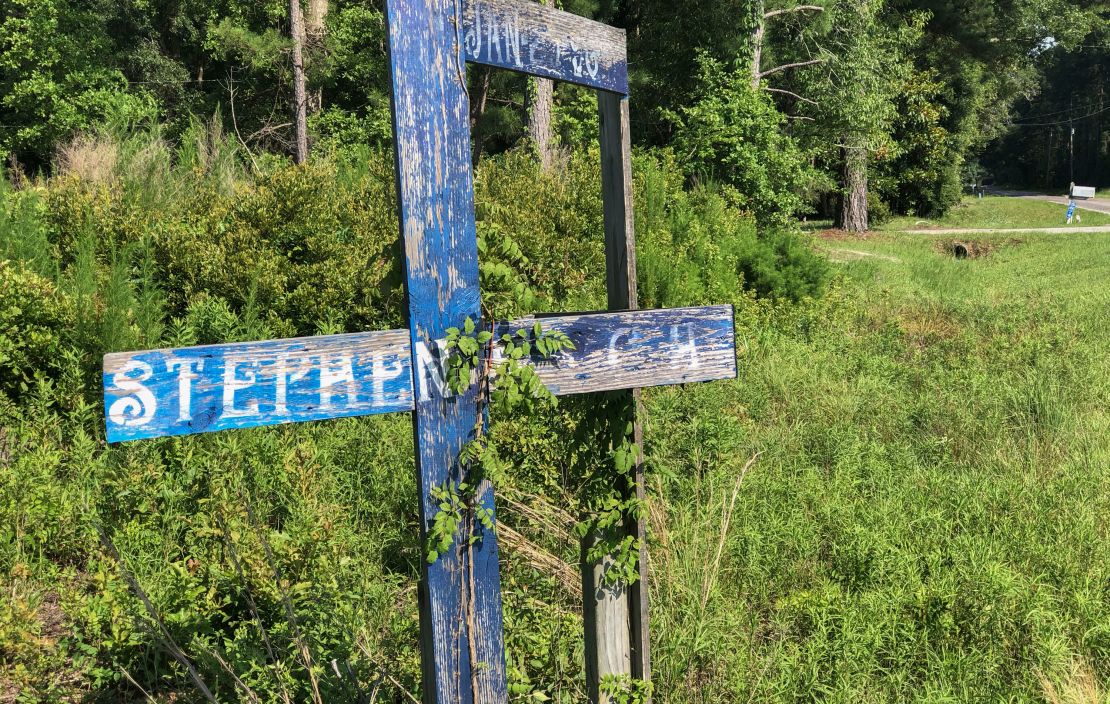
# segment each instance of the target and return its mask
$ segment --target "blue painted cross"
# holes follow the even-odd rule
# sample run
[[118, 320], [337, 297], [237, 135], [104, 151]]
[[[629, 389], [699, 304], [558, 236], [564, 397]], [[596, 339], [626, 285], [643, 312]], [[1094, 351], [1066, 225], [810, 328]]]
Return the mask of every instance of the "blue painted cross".
[[[460, 477], [458, 455], [478, 422], [477, 389], [454, 395], [445, 383], [442, 350], [448, 329], [481, 316], [465, 61], [469, 60], [597, 88], [603, 100], [622, 108], [624, 121], [616, 126], [617, 170], [627, 177], [627, 69], [623, 32], [525, 0], [388, 0], [396, 152], [410, 328], [403, 330], [106, 355], [103, 376], [108, 441], [112, 442], [414, 410], [422, 526], [426, 530], [439, 509], [430, 491]], [[732, 308], [718, 307], [541, 318], [542, 328], [567, 334], [577, 349], [537, 365], [537, 373], [552, 392], [562, 395], [732, 378], [736, 373]], [[424, 568], [421, 597], [425, 701], [499, 703], [507, 700], [496, 534], [479, 536], [466, 561], [452, 550]], [[477, 500], [493, 513], [493, 487], [482, 486]], [[616, 206], [607, 192], [605, 208], [629, 208], [627, 182]], [[627, 212], [619, 223], [606, 234], [632, 231]], [[610, 275], [610, 301], [622, 301]], [[456, 544], [467, 544], [471, 536], [459, 533]]]

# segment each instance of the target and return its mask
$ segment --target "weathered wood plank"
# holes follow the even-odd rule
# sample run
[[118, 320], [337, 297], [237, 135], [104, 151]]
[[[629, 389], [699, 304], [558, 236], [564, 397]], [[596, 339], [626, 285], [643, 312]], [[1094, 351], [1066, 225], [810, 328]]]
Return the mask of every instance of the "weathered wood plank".
[[[596, 600], [586, 605], [587, 652], [593, 655], [594, 661], [587, 669], [587, 693], [592, 701], [601, 701], [600, 681], [607, 674], [629, 674], [635, 678], [647, 681], [651, 679], [648, 580], [649, 576], [646, 520], [638, 520], [626, 526], [628, 532], [640, 540], [639, 579], [618, 596], [605, 591], [605, 585], [598, 581], [603, 572], [598, 565], [584, 565], [584, 574], [594, 575]], [[638, 308], [636, 256], [629, 100], [623, 96], [601, 93], [599, 97], [599, 112], [608, 304], [611, 310], [634, 310]], [[643, 448], [643, 432], [640, 420], [640, 389], [630, 389], [628, 402], [633, 406], [633, 440], [638, 447]], [[646, 498], [642, 451], [633, 469], [636, 497], [642, 501]], [[626, 624], [624, 632], [612, 624]]]
[[393, 331], [105, 355], [103, 372], [107, 441], [113, 442], [411, 410], [414, 406], [408, 331]]
[[[681, 384], [735, 378], [736, 366], [733, 310], [731, 306], [708, 307], [549, 317], [539, 319], [544, 329], [565, 333], [576, 345], [574, 352], [562, 352], [553, 361], [536, 361], [537, 373], [548, 388], [559, 396], [634, 388]], [[527, 324], [528, 318], [515, 325]]]
[[[421, 352], [469, 317], [480, 318], [479, 276], [470, 145], [469, 108], [457, 0], [387, 0], [394, 131], [401, 230], [405, 247], [405, 268], [411, 345], [417, 380], [431, 360]], [[446, 704], [499, 704], [508, 700], [496, 534], [478, 525], [461, 526], [454, 548], [431, 564], [424, 563], [421, 596], [423, 691], [425, 701]], [[476, 388], [460, 397], [449, 397], [432, 390], [417, 397], [414, 416], [422, 538], [439, 510], [431, 490], [464, 479], [457, 458], [480, 422]], [[477, 489], [477, 502], [493, 515], [493, 489], [487, 483]]]
[[631, 310], [638, 309], [631, 139], [629, 100], [617, 95], [601, 93], [598, 97], [599, 107], [601, 156], [608, 303], [610, 310]]
[[591, 87], [624, 95], [628, 93], [628, 78], [626, 36], [622, 30], [528, 0], [463, 0], [463, 34], [465, 57], [469, 61]]
[[[414, 410], [415, 391], [428, 398], [444, 397], [454, 404], [443, 377], [443, 337], [430, 345], [418, 343], [422, 374], [414, 383], [408, 330], [110, 354], [104, 358], [103, 379], [108, 442], [115, 442]], [[716, 307], [548, 317], [538, 319], [545, 330], [563, 332], [578, 347], [549, 361], [532, 360], [542, 381], [557, 395], [565, 395], [715, 380], [736, 376], [732, 307]], [[535, 317], [499, 325], [500, 334], [533, 327]]]

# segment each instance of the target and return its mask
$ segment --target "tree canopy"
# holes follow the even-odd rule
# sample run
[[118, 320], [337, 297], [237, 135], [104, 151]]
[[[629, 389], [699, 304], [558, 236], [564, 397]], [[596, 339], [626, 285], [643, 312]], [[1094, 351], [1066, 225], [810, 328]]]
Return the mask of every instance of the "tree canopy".
[[[958, 200], [963, 185], [978, 178], [1019, 185], [1060, 188], [1073, 179], [1100, 185], [1108, 180], [1106, 125], [1110, 9], [1095, 0], [988, 0], [972, 3], [949, 0], [703, 0], [561, 0], [560, 8], [625, 27], [630, 35], [635, 139], [644, 148], [674, 150], [693, 181], [709, 180], [732, 189], [734, 203], [765, 223], [810, 214], [835, 215], [849, 227], [867, 226], [853, 211], [939, 214]], [[294, 150], [292, 41], [289, 2], [228, 0], [0, 0], [0, 151], [14, 168], [49, 171], [57, 145], [75, 134], [106, 123], [159, 122], [170, 136], [185, 132], [193, 118], [216, 115], [251, 153], [290, 153]], [[314, 150], [342, 151], [360, 145], [389, 145], [390, 128], [383, 0], [303, 0], [308, 27], [304, 43], [309, 138]], [[559, 149], [576, 149], [593, 138], [596, 117], [587, 91], [561, 85], [538, 106], [525, 77], [483, 70], [470, 71], [476, 159], [515, 146], [537, 129], [528, 111], [544, 109], [553, 116], [543, 122]]]

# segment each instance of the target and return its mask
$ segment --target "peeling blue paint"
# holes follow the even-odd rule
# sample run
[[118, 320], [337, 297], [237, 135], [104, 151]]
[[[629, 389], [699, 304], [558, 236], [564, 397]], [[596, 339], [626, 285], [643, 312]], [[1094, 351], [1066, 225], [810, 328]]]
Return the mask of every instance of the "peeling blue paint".
[[[414, 410], [414, 398], [421, 393], [444, 400], [449, 395], [438, 364], [421, 364], [421, 379], [414, 379], [408, 330], [390, 331], [106, 355], [103, 374], [107, 441], [116, 442]], [[732, 378], [736, 374], [732, 309], [728, 306], [714, 307], [550, 317], [539, 320], [545, 330], [565, 333], [577, 347], [551, 360], [534, 360], [540, 378], [556, 396]], [[498, 325], [498, 335], [530, 327], [536, 320], [531, 318]], [[614, 331], [632, 332], [614, 336]]]
[[625, 36], [622, 30], [537, 3], [514, 0], [466, 0], [463, 13], [463, 44], [466, 60], [626, 95], [628, 91], [628, 72]]

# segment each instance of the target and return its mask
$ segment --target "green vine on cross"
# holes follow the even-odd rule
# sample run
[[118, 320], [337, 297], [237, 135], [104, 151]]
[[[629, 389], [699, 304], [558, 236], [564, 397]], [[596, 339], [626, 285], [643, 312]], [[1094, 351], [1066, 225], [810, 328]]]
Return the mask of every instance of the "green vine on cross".
[[[495, 530], [492, 512], [473, 501], [484, 480], [496, 484], [503, 476], [504, 464], [484, 430], [485, 411], [492, 403], [510, 412], [529, 414], [541, 403], [557, 406], [557, 399], [546, 387], [528, 361], [553, 359], [560, 351], [576, 349], [574, 343], [562, 332], [544, 330], [538, 321], [530, 328], [522, 328], [496, 339], [492, 330], [478, 330], [476, 323], [468, 316], [462, 329], [450, 328], [447, 332], [448, 358], [446, 372], [448, 389], [462, 395], [476, 381], [479, 385], [479, 418], [474, 438], [461, 449], [459, 460], [466, 478], [462, 481], [448, 483], [430, 490], [440, 510], [434, 518], [428, 534], [427, 559], [432, 564], [452, 547], [455, 535], [469, 513], [488, 531]], [[480, 538], [474, 534], [469, 540], [472, 546]]]
[[[575, 344], [562, 332], [544, 330], [541, 322], [496, 336], [494, 327], [483, 329], [469, 317], [462, 327], [447, 330], [446, 384], [451, 391], [461, 395], [477, 383], [479, 413], [473, 439], [460, 450], [461, 479], [429, 490], [439, 509], [427, 532], [426, 559], [432, 564], [451, 549], [460, 528], [469, 524], [495, 532], [493, 514], [476, 500], [484, 482], [502, 484], [513, 458], [504, 459], [485, 428], [485, 420], [491, 408], [509, 416], [525, 417], [558, 406], [558, 400], [544, 385], [533, 364], [553, 361], [561, 352], [575, 350]], [[591, 397], [585, 419], [578, 428], [578, 445], [605, 448], [607, 453], [600, 467], [591, 459], [582, 473], [588, 477], [581, 500], [582, 517], [573, 530], [582, 539], [590, 538], [586, 554], [587, 561], [606, 564], [606, 583], [633, 585], [639, 578], [639, 540], [627, 530], [630, 521], [639, 521], [646, 513], [644, 502], [637, 497], [634, 469], [641, 451], [634, 441], [633, 406], [627, 393], [612, 393]], [[518, 245], [500, 227], [480, 221], [478, 236], [479, 252], [485, 256], [481, 268], [483, 289], [493, 294], [484, 304], [483, 316], [488, 320], [505, 319], [515, 310], [532, 308], [537, 298], [522, 273], [533, 266]], [[459, 549], [469, 548], [482, 538], [476, 531], [468, 531], [469, 541]]]

